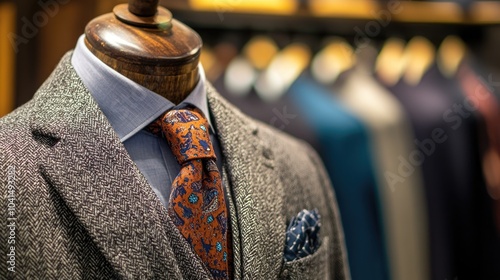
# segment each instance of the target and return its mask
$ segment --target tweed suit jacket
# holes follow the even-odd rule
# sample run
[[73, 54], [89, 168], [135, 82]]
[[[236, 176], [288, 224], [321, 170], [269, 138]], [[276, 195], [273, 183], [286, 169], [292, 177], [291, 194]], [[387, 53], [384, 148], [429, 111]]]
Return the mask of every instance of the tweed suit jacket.
[[[30, 101], [0, 121], [0, 216], [2, 223], [0, 230], [0, 279], [211, 279], [210, 275], [171, 221], [166, 210], [130, 157], [88, 90], [83, 84], [70, 63], [71, 53], [68, 53]], [[223, 99], [210, 85], [207, 90], [209, 105], [225, 159], [224, 166], [229, 199], [234, 252], [234, 279], [350, 279], [343, 236], [335, 197], [329, 180], [317, 155], [308, 145], [247, 117]], [[318, 208], [322, 218], [321, 238], [323, 243], [315, 254], [286, 264], [283, 259], [286, 227], [289, 221], [302, 210]], [[10, 258], [5, 252], [10, 252], [13, 246], [8, 242], [14, 233], [15, 273], [8, 271]], [[4, 226], [9, 218], [15, 218], [15, 230]], [[7, 203], [13, 196], [15, 208], [8, 208]]]

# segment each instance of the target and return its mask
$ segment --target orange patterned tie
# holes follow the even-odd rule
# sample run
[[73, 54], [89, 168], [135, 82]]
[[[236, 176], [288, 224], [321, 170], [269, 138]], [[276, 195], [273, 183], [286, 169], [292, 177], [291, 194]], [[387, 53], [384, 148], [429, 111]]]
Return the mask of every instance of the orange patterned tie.
[[163, 132], [172, 151], [181, 167], [180, 173], [173, 181], [169, 203], [168, 212], [174, 223], [184, 237], [191, 245], [194, 251], [201, 259], [215, 279], [230, 279], [229, 263], [232, 257], [230, 233], [228, 227], [228, 213], [221, 181], [221, 176], [216, 164], [216, 156], [209, 135], [209, 124], [199, 109], [189, 109], [173, 110], [166, 113], [149, 127], [154, 133]]

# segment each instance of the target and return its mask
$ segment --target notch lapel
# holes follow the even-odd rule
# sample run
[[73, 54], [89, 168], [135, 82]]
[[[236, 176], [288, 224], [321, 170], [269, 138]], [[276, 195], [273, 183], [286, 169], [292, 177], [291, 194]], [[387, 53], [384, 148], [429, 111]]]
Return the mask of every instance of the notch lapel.
[[75, 216], [79, 220], [115, 270], [122, 278], [173, 279], [189, 278], [194, 279], [208, 279], [209, 277], [198, 257], [194, 255], [168, 216], [167, 212], [129, 156], [119, 139], [70, 64], [71, 52], [63, 58], [52, 75], [39, 91], [34, 99], [35, 105], [31, 122], [31, 128], [34, 135], [58, 140], [47, 157], [39, 159], [40, 172], [50, 186], [58, 193]]
[[231, 213], [231, 220], [237, 223], [235, 228], [239, 230], [239, 238], [240, 244], [235, 244], [235, 264], [241, 263], [241, 275], [236, 275], [236, 278], [247, 279], [278, 279], [283, 262], [283, 252], [285, 243], [286, 221], [283, 204], [284, 198], [284, 192], [272, 151], [259, 137], [259, 130], [255, 122], [245, 116], [226, 101], [209, 85], [208, 90], [208, 100], [217, 133], [225, 159], [227, 172], [229, 176], [231, 196], [235, 205], [236, 213]]

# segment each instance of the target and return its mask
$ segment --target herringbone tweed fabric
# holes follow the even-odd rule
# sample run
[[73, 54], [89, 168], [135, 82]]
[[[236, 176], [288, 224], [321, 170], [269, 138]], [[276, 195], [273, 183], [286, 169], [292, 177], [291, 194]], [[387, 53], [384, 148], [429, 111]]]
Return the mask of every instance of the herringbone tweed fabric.
[[[175, 227], [144, 177], [132, 161], [108, 122], [72, 67], [69, 52], [31, 101], [0, 121], [0, 232], [0, 279], [210, 279], [209, 274]], [[343, 235], [334, 194], [322, 165], [315, 152], [307, 145], [247, 117], [221, 98], [210, 86], [208, 92], [209, 105], [225, 159], [224, 168], [228, 184], [233, 235], [236, 279], [349, 279]], [[285, 230], [290, 219], [302, 209], [319, 209], [323, 225], [320, 234], [324, 243], [314, 255], [289, 263], [283, 263]], [[15, 273], [8, 272], [7, 255], [11, 246], [15, 246]], [[8, 190], [14, 190], [15, 210], [8, 212]], [[16, 218], [14, 232], [6, 227], [8, 218]], [[15, 244], [7, 244], [13, 233]]]

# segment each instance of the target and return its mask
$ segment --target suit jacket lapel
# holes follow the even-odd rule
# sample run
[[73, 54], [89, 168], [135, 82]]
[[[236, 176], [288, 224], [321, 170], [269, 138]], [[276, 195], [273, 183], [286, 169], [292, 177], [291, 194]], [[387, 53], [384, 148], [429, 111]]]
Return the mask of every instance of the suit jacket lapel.
[[236, 212], [231, 213], [232, 221], [236, 220], [239, 230], [239, 244], [234, 244], [237, 249], [234, 253], [236, 259], [235, 264], [241, 263], [241, 275], [236, 275], [236, 278], [249, 279], [274, 279], [278, 278], [283, 262], [283, 253], [285, 241], [286, 221], [283, 205], [283, 187], [276, 168], [272, 151], [259, 137], [260, 132], [255, 123], [246, 117], [216, 93], [214, 89], [209, 86], [208, 93], [208, 99], [218, 137], [222, 148], [231, 185], [231, 196], [234, 201]]
[[171, 279], [188, 278], [204, 279], [208, 278], [206, 271], [173, 224], [162, 205], [143, 176], [136, 167], [105, 117], [100, 110], [70, 64], [70, 53], [64, 58], [49, 80], [45, 83], [34, 98], [35, 105], [31, 125], [34, 136], [56, 140], [48, 157], [39, 159], [40, 171], [49, 185], [57, 192], [88, 232], [108, 260], [123, 278], [167, 278]]

